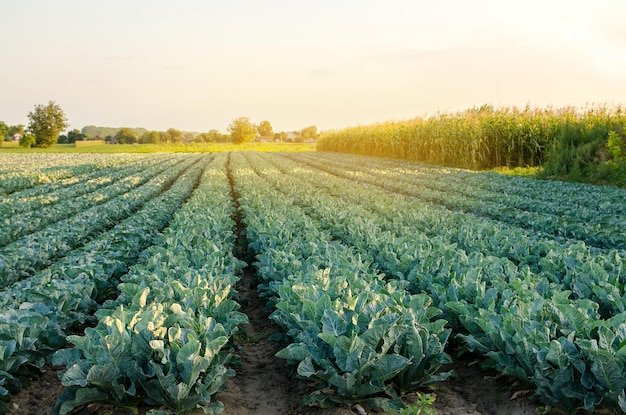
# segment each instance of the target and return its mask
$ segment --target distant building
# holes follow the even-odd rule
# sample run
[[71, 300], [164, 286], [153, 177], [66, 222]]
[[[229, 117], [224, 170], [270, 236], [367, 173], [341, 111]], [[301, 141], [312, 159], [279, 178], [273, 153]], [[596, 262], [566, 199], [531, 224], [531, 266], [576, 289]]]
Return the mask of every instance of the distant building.
[[15, 133], [12, 137], [12, 141], [19, 141], [23, 136], [23, 135], [19, 133]]

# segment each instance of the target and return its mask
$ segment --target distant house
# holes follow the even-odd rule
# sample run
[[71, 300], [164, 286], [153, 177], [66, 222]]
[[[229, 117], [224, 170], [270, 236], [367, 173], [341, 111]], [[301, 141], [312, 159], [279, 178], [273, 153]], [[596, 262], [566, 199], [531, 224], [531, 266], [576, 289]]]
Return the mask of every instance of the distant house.
[[23, 135], [19, 133], [15, 133], [11, 138], [12, 138], [12, 141], [19, 141], [23, 136]]
[[298, 137], [294, 132], [288, 132], [287, 134], [286, 141], [288, 141], [295, 142]]

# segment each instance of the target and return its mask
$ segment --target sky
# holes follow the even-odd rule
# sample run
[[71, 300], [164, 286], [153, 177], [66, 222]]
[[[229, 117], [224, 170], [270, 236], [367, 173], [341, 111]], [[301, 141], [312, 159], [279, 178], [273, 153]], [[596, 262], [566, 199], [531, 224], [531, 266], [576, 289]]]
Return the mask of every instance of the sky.
[[233, 119], [247, 115], [254, 124], [268, 119], [276, 131], [294, 131], [313, 125], [325, 130], [460, 111], [480, 105], [549, 107], [626, 104], [626, 2], [622, 0], [426, 0], [336, 0], [332, 1], [268, 0], [123, 0], [94, 1], [78, 0], [0, 0], [0, 120], [10, 125], [28, 124], [27, 114], [37, 105], [54, 101], [65, 111], [72, 129], [92, 125], [110, 127], [139, 127], [162, 131], [169, 129], [203, 132], [215, 129], [225, 132]]

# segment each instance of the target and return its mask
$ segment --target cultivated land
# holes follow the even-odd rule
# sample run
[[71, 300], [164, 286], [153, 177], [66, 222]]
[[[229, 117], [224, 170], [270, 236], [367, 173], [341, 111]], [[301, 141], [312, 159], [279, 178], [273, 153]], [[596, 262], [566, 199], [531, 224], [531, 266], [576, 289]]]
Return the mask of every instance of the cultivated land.
[[167, 152], [180, 152], [184, 153], [203, 152], [244, 151], [277, 152], [292, 152], [315, 151], [316, 145], [309, 143], [271, 143], [253, 142], [241, 144], [223, 143], [197, 143], [175, 144], [105, 144], [102, 140], [96, 141], [86, 141], [73, 144], [58, 144], [45, 148], [20, 148], [17, 142], [4, 142], [0, 147], [0, 153], [20, 153], [24, 154], [41, 153], [144, 153]]
[[[186, 413], [200, 405], [210, 414], [345, 414], [382, 408], [393, 414], [403, 402], [415, 405], [420, 393], [434, 393], [437, 414], [476, 414], [593, 413], [626, 412], [626, 297], [623, 289], [626, 278], [626, 190], [616, 188], [544, 181], [336, 153], [223, 152], [218, 153], [98, 154], [0, 154], [0, 393], [13, 396], [4, 409], [14, 414], [52, 413], [58, 398], [57, 413], [122, 413], [138, 406], [140, 413]], [[299, 407], [302, 400], [333, 409]]]

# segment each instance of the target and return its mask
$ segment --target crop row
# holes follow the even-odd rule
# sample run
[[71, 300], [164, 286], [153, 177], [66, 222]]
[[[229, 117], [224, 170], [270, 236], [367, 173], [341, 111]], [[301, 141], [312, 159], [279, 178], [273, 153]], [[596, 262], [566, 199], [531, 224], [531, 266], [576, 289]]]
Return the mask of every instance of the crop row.
[[[582, 273], [575, 278], [566, 274], [571, 268], [588, 266], [593, 270], [595, 264], [579, 264], [575, 257], [565, 261], [565, 275], [570, 278], [571, 292], [545, 273], [539, 276], [526, 267], [518, 267], [508, 259], [479, 253], [468, 254], [443, 238], [432, 238], [408, 227], [397, 233], [382, 229], [380, 224], [385, 222], [382, 216], [364, 208], [371, 202], [364, 195], [360, 205], [342, 199], [355, 187], [353, 182], [335, 183], [338, 197], [310, 186], [307, 182], [273, 168], [259, 156], [250, 156], [251, 163], [280, 194], [276, 198], [290, 197], [293, 203], [304, 209], [319, 221], [319, 225], [334, 237], [353, 247], [358, 255], [373, 254], [376, 268], [392, 277], [408, 279], [410, 292], [426, 292], [441, 309], [455, 331], [455, 338], [465, 344], [467, 349], [481, 353], [488, 359], [486, 364], [506, 374], [534, 383], [537, 395], [546, 403], [572, 412], [581, 407], [591, 411], [598, 405], [615, 410], [626, 410], [624, 365], [626, 361], [626, 316], [622, 297], [625, 259], [613, 251], [614, 273], [606, 273], [597, 281], [587, 281]], [[311, 171], [302, 171], [310, 180], [329, 183], [327, 176], [315, 177]], [[295, 172], [302, 166], [293, 165], [282, 170]], [[445, 223], [436, 228], [445, 232]]]
[[[107, 192], [114, 194], [128, 190], [118, 196], [110, 198], [107, 202], [95, 205], [78, 213], [71, 217], [57, 222], [43, 229], [25, 236], [14, 241], [3, 248], [3, 252], [0, 256], [0, 287], [4, 287], [13, 282], [29, 276], [51, 264], [57, 258], [66, 254], [90, 239], [99, 232], [112, 226], [130, 215], [148, 201], [156, 196], [164, 190], [181, 174], [199, 158], [187, 159], [161, 172], [162, 167], [154, 167], [138, 177], [130, 177], [128, 181], [121, 181]], [[144, 184], [135, 188], [130, 187], [141, 183], [143, 180]]]
[[164, 162], [173, 156], [155, 156], [136, 160], [132, 163], [125, 163], [89, 172], [46, 184], [36, 186], [4, 196], [0, 200], [0, 217], [11, 220], [16, 215], [20, 215], [33, 210], [47, 208], [51, 205], [63, 201], [68, 198], [73, 198], [84, 195], [111, 184], [120, 178], [136, 173], [150, 166]]
[[[588, 244], [602, 248], [626, 249], [626, 235], [621, 231], [626, 223], [626, 215], [620, 215], [613, 210], [602, 213], [593, 208], [594, 205], [615, 206], [621, 210], [621, 204], [607, 201], [603, 204], [603, 198], [587, 196], [577, 202], [568, 202], [561, 199], [559, 204], [564, 207], [551, 214], [548, 203], [529, 200], [516, 206], [509, 201], [513, 198], [497, 198], [490, 192], [483, 189], [474, 191], [462, 186], [455, 186], [453, 180], [446, 180], [447, 174], [440, 174], [430, 178], [417, 175], [408, 180], [384, 173], [380, 174], [369, 173], [353, 165], [349, 167], [337, 161], [325, 164], [317, 156], [314, 161], [315, 165], [322, 165], [334, 174], [354, 178], [361, 182], [377, 185], [393, 191], [414, 196], [422, 200], [442, 205], [452, 210], [470, 213], [519, 226], [537, 233], [547, 233], [559, 237], [584, 241]], [[546, 206], [546, 211], [540, 207]]]
[[47, 195], [27, 199], [29, 209], [23, 205], [27, 203], [14, 203], [11, 207], [17, 209], [19, 213], [9, 214], [0, 227], [0, 246], [6, 245], [18, 238], [41, 229], [49, 225], [88, 209], [95, 205], [100, 204], [141, 185], [167, 168], [175, 164], [174, 159], [167, 162], [154, 165], [154, 161], [131, 166], [126, 168], [118, 168], [112, 171], [106, 176], [101, 175], [84, 183], [79, 184], [54, 192], [52, 196]]
[[289, 345], [276, 355], [296, 365], [299, 376], [316, 382], [318, 389], [305, 400], [309, 403], [367, 401], [377, 407], [390, 408], [402, 405], [397, 398], [402, 394], [447, 378], [449, 373], [438, 372], [442, 365], [450, 361], [444, 349], [450, 331], [444, 327], [446, 321], [434, 319], [441, 313], [424, 294], [409, 295], [397, 281], [386, 282], [350, 247], [337, 242], [303, 211], [293, 204], [289, 196], [277, 194], [274, 188], [249, 167], [240, 153], [232, 156], [232, 174], [250, 247], [257, 255], [262, 294], [269, 298], [275, 309], [270, 318], [285, 331]]
[[116, 294], [120, 276], [126, 273], [127, 267], [135, 263], [140, 252], [152, 244], [158, 232], [167, 225], [174, 213], [189, 196], [209, 158], [203, 157], [159, 195], [155, 195], [131, 216], [83, 246], [72, 251], [51, 266], [24, 280], [12, 284], [0, 292], [0, 394], [15, 393], [21, 389], [20, 378], [43, 369], [46, 359], [53, 351], [66, 346], [67, 335], [82, 327], [102, 302]]
[[[390, 177], [411, 183], [422, 183], [426, 182], [434, 188], [446, 191], [465, 192], [470, 196], [480, 191], [479, 197], [489, 200], [493, 199], [512, 207], [522, 207], [523, 209], [557, 214], [562, 215], [580, 208], [601, 214], [613, 213], [618, 214], [626, 214], [626, 207], [621, 202], [623, 198], [623, 191], [619, 188], [567, 182], [539, 180], [517, 176], [509, 176], [491, 172], [482, 172], [478, 174], [472, 171], [389, 159], [372, 158], [365, 156], [355, 156], [348, 158], [337, 153], [317, 152], [298, 155], [298, 159], [302, 161], [327, 162], [344, 167], [353, 172], [358, 171]], [[597, 203], [589, 203], [590, 199]]]
[[[415, 247], [406, 248], [406, 244], [419, 239], [459, 248], [466, 255], [494, 256], [508, 259], [521, 270], [527, 269], [539, 278], [556, 285], [561, 290], [570, 290], [577, 298], [590, 298], [599, 303], [602, 315], [611, 316], [626, 310], [626, 302], [621, 298], [620, 289], [626, 281], [625, 254], [621, 251], [599, 251], [587, 247], [582, 243], [564, 245], [546, 236], [542, 237], [520, 228], [468, 214], [453, 212], [435, 205], [421, 202], [410, 196], [400, 195], [376, 187], [365, 190], [350, 181], [332, 176], [277, 157], [264, 156], [263, 166], [275, 165], [283, 174], [306, 181], [308, 188], [319, 188], [327, 195], [333, 196], [333, 206], [324, 206], [322, 201], [311, 200], [319, 210], [330, 209], [337, 211], [330, 215], [338, 225], [350, 222], [349, 217], [358, 217], [361, 221], [360, 227], [369, 235], [382, 234], [388, 236], [389, 242], [381, 246], [359, 246], [363, 250], [369, 250], [378, 256], [377, 261], [386, 268], [386, 273], [394, 269], [398, 278], [407, 278], [415, 273], [413, 269], [414, 262], [419, 260], [422, 251], [430, 249], [428, 245], [414, 251]], [[302, 187], [302, 183], [294, 183], [293, 187]], [[354, 230], [346, 229], [345, 234], [349, 235]]]
[[45, 183], [49, 183], [107, 167], [116, 166], [144, 158], [145, 156], [129, 154], [122, 155], [100, 154], [37, 154], [21, 155], [17, 157], [11, 154], [0, 155], [0, 195], [4, 195]]
[[205, 170], [198, 187], [184, 206], [177, 212], [169, 226], [141, 256], [143, 260], [121, 278], [120, 295], [96, 313], [98, 324], [93, 328], [86, 329], [84, 336], [69, 336], [68, 341], [76, 347], [58, 351], [52, 360], [57, 364], [64, 364], [67, 368], [61, 381], [67, 388], [58, 401], [55, 413], [64, 415], [78, 406], [93, 402], [104, 402], [131, 409], [142, 403], [165, 407], [177, 414], [186, 413], [199, 407], [206, 413], [218, 413], [223, 407], [220, 402], [213, 402], [213, 396], [225, 387], [226, 380], [234, 375], [232, 347], [232, 338], [241, 323], [247, 323], [247, 316], [237, 311], [239, 305], [231, 298], [243, 263], [233, 257], [234, 233], [234, 208], [225, 171], [226, 155], [219, 155]]
[[[548, 215], [539, 207], [549, 200], [534, 181], [529, 194], [511, 201], [498, 201], [494, 189], [508, 187], [492, 176], [452, 170], [446, 175], [424, 166], [349, 156], [234, 153], [229, 155], [169, 157], [162, 164], [134, 173], [128, 166], [117, 182], [103, 187], [68, 183], [50, 192], [23, 191], [18, 194], [53, 198], [41, 205], [41, 211], [82, 211], [13, 242], [1, 250], [6, 288], [0, 291], [0, 395], [21, 389], [20, 378], [41, 370], [54, 353], [54, 363], [67, 365], [62, 381], [66, 387], [54, 411], [63, 415], [88, 402], [106, 402], [129, 410], [144, 402], [181, 415], [198, 407], [211, 414], [223, 409], [214, 397], [234, 374], [233, 336], [246, 320], [232, 296], [243, 264], [233, 257], [235, 209], [227, 172], [231, 179], [250, 248], [255, 255], [261, 293], [273, 308], [271, 319], [282, 329], [285, 346], [277, 355], [295, 366], [297, 375], [310, 381], [317, 389], [304, 400], [311, 404], [366, 402], [387, 409], [400, 407], [403, 394], [450, 377], [442, 368], [452, 360], [444, 351], [450, 337], [468, 350], [484, 356], [485, 365], [534, 385], [536, 397], [569, 413], [601, 407], [613, 412], [626, 411], [626, 255], [616, 238], [601, 248], [588, 246], [587, 218], [612, 227], [608, 213], [618, 198], [614, 192], [577, 216], [575, 207], [584, 197], [547, 205]], [[527, 218], [515, 221], [490, 214], [499, 210], [561, 217], [582, 231], [565, 235], [530, 226]], [[81, 196], [64, 200], [54, 193], [93, 186]], [[622, 220], [618, 206], [612, 219]], [[621, 234], [611, 227], [606, 235]], [[482, 186], [480, 176], [491, 184]]]

